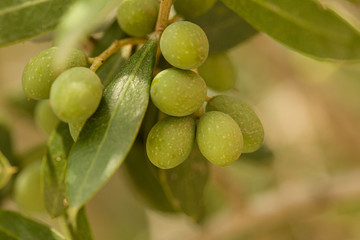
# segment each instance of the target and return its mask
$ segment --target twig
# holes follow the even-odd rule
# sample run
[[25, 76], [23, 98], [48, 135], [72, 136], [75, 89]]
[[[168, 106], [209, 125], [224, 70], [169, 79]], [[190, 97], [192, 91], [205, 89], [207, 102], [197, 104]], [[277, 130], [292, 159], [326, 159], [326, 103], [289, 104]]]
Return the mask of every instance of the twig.
[[[167, 26], [169, 22], [169, 17], [172, 4], [172, 0], [161, 0], [159, 12], [157, 22], [156, 24], [155, 37], [159, 40], [163, 32]], [[159, 45], [158, 45], [156, 57], [156, 62], [155, 66], [157, 66], [161, 54], [160, 47]]]
[[196, 240], [202, 240], [223, 239], [227, 236], [236, 234], [239, 235], [258, 227], [272, 226], [292, 217], [307, 214], [311, 214], [321, 206], [323, 208], [332, 204], [356, 199], [360, 199], [360, 171], [353, 171], [355, 172], [345, 174], [326, 181], [291, 183], [293, 184], [284, 184], [276, 190], [261, 194], [248, 203], [246, 208], [240, 211], [231, 214], [225, 221], [209, 223], [198, 236], [195, 237]]
[[146, 39], [142, 38], [128, 38], [120, 40], [115, 40], [108, 48], [97, 57], [95, 57], [91, 66], [90, 69], [95, 72], [104, 62], [107, 58], [108, 58], [113, 54], [119, 51], [123, 46], [131, 44], [134, 45], [140, 44], [144, 44], [146, 41]]

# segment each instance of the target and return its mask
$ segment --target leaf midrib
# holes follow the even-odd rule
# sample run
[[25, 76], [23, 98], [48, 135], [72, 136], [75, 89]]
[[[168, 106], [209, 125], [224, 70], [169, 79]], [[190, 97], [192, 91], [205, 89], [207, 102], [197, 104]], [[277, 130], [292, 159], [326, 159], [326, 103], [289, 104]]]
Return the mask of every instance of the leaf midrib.
[[7, 7], [4, 8], [0, 10], [0, 18], [3, 15], [13, 12], [18, 11], [24, 9], [28, 7], [30, 7], [42, 4], [47, 2], [51, 2], [51, 0], [35, 0], [30, 2], [28, 1], [18, 5]]
[[102, 148], [109, 131], [109, 130], [112, 125], [113, 120], [120, 105], [121, 100], [122, 100], [126, 93], [128, 88], [129, 88], [131, 82], [135, 77], [135, 73], [139, 70], [140, 66], [148, 52], [151, 47], [150, 43], [147, 47], [139, 60], [136, 64], [134, 70], [132, 71], [124, 88], [123, 94], [119, 98], [115, 107], [115, 109], [111, 115], [107, 128], [99, 146], [94, 157], [91, 162], [89, 169], [86, 174], [84, 179], [79, 187], [77, 192], [82, 193], [76, 195], [81, 196], [84, 190], [84, 186], [89, 176], [89, 175], [93, 168], [99, 153]]

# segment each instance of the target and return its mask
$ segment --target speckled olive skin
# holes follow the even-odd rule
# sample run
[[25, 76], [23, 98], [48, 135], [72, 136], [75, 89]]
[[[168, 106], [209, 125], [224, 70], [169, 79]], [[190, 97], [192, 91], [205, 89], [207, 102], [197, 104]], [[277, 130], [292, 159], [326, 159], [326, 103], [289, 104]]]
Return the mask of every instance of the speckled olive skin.
[[86, 67], [88, 64], [86, 55], [82, 51], [75, 49], [73, 49], [65, 62], [65, 66], [55, 65], [53, 64], [58, 48], [56, 47], [43, 50], [32, 58], [25, 67], [22, 78], [22, 83], [23, 89], [27, 96], [34, 99], [45, 99], [49, 98], [50, 90], [52, 84], [55, 80], [59, 74], [68, 69], [79, 66]]
[[177, 13], [181, 14], [182, 15], [187, 18], [193, 18], [201, 15], [205, 13], [212, 8], [216, 1], [217, 0], [176, 0], [174, 3], [174, 7]]
[[199, 67], [206, 59], [208, 55], [209, 49], [209, 43], [206, 35], [204, 31], [197, 25], [193, 23], [186, 21], [180, 21], [170, 24], [164, 31], [160, 40], [160, 47], [163, 55], [166, 60], [173, 66], [182, 69], [194, 69]]
[[264, 139], [264, 130], [261, 122], [257, 115], [250, 106], [242, 102], [238, 99], [233, 97], [223, 95], [219, 95], [210, 100], [206, 107], [206, 112], [213, 111], [220, 111], [228, 114], [236, 121], [240, 128], [242, 132], [244, 142], [243, 153], [249, 153], [258, 150], [263, 143]]
[[173, 168], [177, 166], [183, 162], [189, 155], [192, 151], [195, 139], [195, 122], [193, 118], [189, 117], [178, 118], [172, 117], [166, 117], [158, 122], [151, 130], [148, 136], [146, 144], [146, 148], [147, 154], [151, 162], [156, 166], [160, 168], [165, 169]]
[[200, 75], [205, 81], [208, 87], [212, 88], [213, 90], [221, 92], [221, 91], [225, 91], [229, 90], [233, 88], [236, 82], [236, 73], [234, 67], [230, 58], [226, 53], [221, 53], [215, 54], [209, 56], [205, 62], [197, 69]]
[[228, 115], [221, 112], [213, 111], [204, 114], [200, 119], [197, 125], [196, 137], [199, 148], [204, 157], [214, 164], [221, 166], [226, 166], [231, 164], [239, 158], [242, 152], [243, 144], [243, 140], [241, 131], [239, 127], [235, 121]]
[[41, 192], [41, 184], [40, 180], [41, 168], [41, 161], [37, 161], [39, 162], [34, 162], [22, 170], [16, 178], [14, 185], [14, 197], [15, 201], [20, 208], [27, 211], [32, 212], [44, 212], [45, 210], [43, 196]]
[[138, 37], [142, 37], [154, 31], [154, 29], [156, 22], [159, 9], [159, 2], [156, 0], [123, 0], [120, 4], [118, 10], [117, 16], [117, 20], [121, 28], [128, 34], [132, 36]]
[[52, 109], [48, 100], [43, 100], [38, 102], [35, 108], [34, 114], [34, 118], [35, 122], [39, 128], [40, 128], [49, 135], [56, 127], [60, 121], [59, 120], [54, 113]]
[[172, 116], [184, 116], [192, 114], [202, 106], [205, 100], [207, 91], [206, 85], [203, 79], [195, 72], [188, 70], [182, 70], [174, 68], [161, 71], [155, 78], [152, 83], [150, 92], [153, 103], [163, 112]]
[[89, 118], [96, 110], [101, 100], [103, 87], [99, 78], [94, 72], [87, 68], [77, 67], [68, 70], [64, 72], [56, 79], [51, 88], [50, 97], [50, 102], [56, 116], [64, 122], [82, 122]]

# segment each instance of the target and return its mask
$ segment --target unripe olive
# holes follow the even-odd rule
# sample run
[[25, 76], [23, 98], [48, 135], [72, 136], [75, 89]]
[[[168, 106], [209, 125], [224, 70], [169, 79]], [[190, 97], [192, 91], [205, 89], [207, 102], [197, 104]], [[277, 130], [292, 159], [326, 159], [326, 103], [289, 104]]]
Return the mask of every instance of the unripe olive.
[[202, 106], [205, 100], [207, 89], [204, 80], [195, 72], [188, 70], [182, 70], [174, 68], [161, 71], [155, 78], [152, 83], [150, 92], [153, 103], [163, 112], [172, 116], [184, 116], [192, 114]]
[[208, 55], [209, 49], [209, 43], [206, 35], [204, 31], [197, 25], [193, 23], [186, 21], [180, 21], [170, 24], [164, 31], [160, 40], [160, 45], [161, 51], [165, 59], [173, 66], [182, 69], [193, 69], [199, 67], [206, 59]]
[[73, 67], [82, 66], [84, 67], [88, 65], [87, 58], [85, 54], [82, 51], [75, 49], [72, 50], [69, 55], [65, 62], [65, 65], [55, 65], [54, 62], [58, 49], [57, 47], [52, 47], [44, 50], [39, 53], [32, 58], [25, 67], [22, 78], [22, 84], [24, 91], [28, 97], [35, 99], [45, 99], [49, 98], [50, 90], [52, 84], [59, 74], [68, 69]]
[[204, 114], [200, 119], [197, 126], [196, 137], [197, 143], [200, 150], [204, 157], [214, 164], [222, 166], [230, 165], [231, 164], [238, 159], [242, 152], [243, 144], [243, 140], [241, 131], [239, 127], [235, 121], [227, 114], [221, 112], [213, 111]]
[[217, 0], [175, 0], [174, 5], [176, 12], [182, 15], [187, 18], [193, 18], [201, 15], [205, 13], [212, 8], [216, 1]]
[[205, 62], [197, 69], [200, 75], [206, 82], [207, 86], [217, 91], [224, 91], [232, 89], [234, 87], [236, 80], [236, 73], [232, 62], [229, 57], [226, 53], [221, 53], [215, 54], [209, 56]]
[[253, 152], [260, 148], [263, 143], [264, 139], [264, 130], [261, 122], [257, 115], [250, 106], [233, 97], [223, 95], [219, 95], [211, 99], [209, 103], [207, 104], [206, 109], [207, 112], [212, 111], [220, 111], [228, 114], [236, 121], [240, 128], [242, 132], [244, 143], [243, 152], [248, 153]]
[[51, 88], [50, 97], [50, 103], [57, 117], [66, 122], [82, 122], [89, 118], [96, 110], [101, 100], [103, 87], [99, 77], [94, 72], [87, 68], [79, 67], [75, 67], [64, 72], [56, 79]]
[[16, 178], [14, 186], [14, 198], [19, 207], [27, 211], [34, 212], [40, 212], [44, 211], [44, 202], [40, 184], [41, 162], [33, 162], [21, 171]]
[[34, 118], [35, 122], [38, 126], [40, 128], [46, 132], [48, 134], [50, 134], [56, 127], [60, 121], [59, 120], [54, 113], [52, 109], [48, 100], [43, 100], [38, 102], [35, 108], [34, 114]]
[[194, 144], [195, 138], [195, 122], [193, 118], [189, 117], [178, 118], [172, 117], [166, 117], [158, 122], [151, 130], [148, 136], [146, 144], [146, 148], [147, 154], [151, 162], [156, 166], [163, 169], [167, 169], [175, 167], [182, 163], [189, 155], [191, 152]]
[[117, 20], [121, 28], [128, 34], [132, 36], [138, 37], [142, 37], [152, 32], [153, 32], [156, 22], [159, 9], [159, 2], [156, 0], [123, 0], [120, 4], [118, 10], [117, 16]]

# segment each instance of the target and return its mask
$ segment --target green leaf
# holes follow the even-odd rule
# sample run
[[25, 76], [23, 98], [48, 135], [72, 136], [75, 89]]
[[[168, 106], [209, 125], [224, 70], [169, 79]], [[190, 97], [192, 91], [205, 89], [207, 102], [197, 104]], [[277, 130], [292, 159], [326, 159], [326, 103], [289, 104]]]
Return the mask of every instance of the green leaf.
[[115, 78], [118, 73], [118, 72], [121, 67], [126, 61], [127, 60], [123, 57], [121, 52], [119, 52], [114, 54], [104, 62], [104, 64], [98, 69], [96, 73], [100, 78], [102, 82], [105, 87]]
[[63, 13], [74, 0], [26, 0], [28, 1], [20, 0], [0, 0], [0, 47], [3, 46], [19, 42], [27, 39], [50, 31], [54, 29]]
[[344, 19], [350, 24], [358, 31], [360, 32], [360, 6], [359, 4], [355, 4], [353, 3], [359, 0], [316, 0], [318, 1], [322, 4], [324, 8], [331, 9]]
[[204, 189], [208, 180], [209, 174], [209, 166], [208, 162], [201, 154], [196, 144], [188, 159], [178, 166], [172, 169], [162, 170], [160, 168], [158, 172], [160, 181], [168, 198], [175, 209], [184, 213], [197, 221], [201, 221], [205, 213], [203, 194], [204, 196]]
[[194, 19], [189, 19], [193, 22], [199, 25], [205, 32], [209, 40], [210, 52], [214, 53], [219, 52], [225, 51], [248, 39], [256, 34], [257, 32], [254, 28], [232, 11], [227, 8], [224, 4], [218, 1], [215, 5], [209, 12]]
[[10, 234], [5, 231], [0, 230], [0, 239], [5, 240], [18, 240], [15, 238], [16, 237]]
[[76, 217], [76, 232], [77, 240], [93, 240], [92, 232], [87, 216], [86, 212], [85, 207], [83, 207], [77, 212]]
[[99, 55], [106, 49], [111, 45], [114, 40], [119, 40], [124, 38], [128, 36], [119, 26], [118, 22], [115, 20], [108, 28], [104, 33], [104, 34], [97, 42], [91, 54], [91, 56], [95, 56], [94, 57]]
[[226, 5], [237, 13], [256, 28], [293, 49], [316, 58], [328, 59], [351, 60], [360, 58], [360, 33], [353, 28], [349, 23], [340, 17], [331, 10], [323, 8], [316, 0], [304, 0], [298, 3], [287, 0], [222, 0]]
[[15, 160], [13, 151], [12, 140], [11, 134], [9, 129], [5, 123], [4, 125], [1, 121], [0, 124], [0, 150], [8, 160], [9, 160], [12, 165], [17, 165], [17, 163]]
[[12, 167], [9, 162], [7, 158], [5, 157], [1, 151], [0, 152], [0, 189], [2, 189], [9, 181], [12, 175], [17, 171], [16, 168]]
[[147, 157], [144, 144], [141, 140], [137, 140], [134, 144], [124, 163], [128, 178], [133, 187], [145, 202], [151, 207], [158, 210], [166, 212], [173, 212], [174, 210], [167, 198], [159, 181], [155, 176], [153, 167]]
[[91, 33], [105, 21], [107, 16], [118, 6], [121, 1], [119, 0], [78, 0], [64, 16], [59, 24], [58, 31], [55, 40], [58, 45], [60, 49], [58, 58], [59, 64], [63, 63], [67, 56], [70, 52], [72, 48], [76, 48], [81, 42], [85, 40], [87, 36]]
[[132, 145], [138, 132], [149, 101], [149, 93], [150, 83], [154, 66], [157, 46], [157, 40], [151, 39], [139, 51], [134, 54], [122, 68], [117, 76], [104, 90], [103, 98], [98, 109], [95, 113], [85, 124], [70, 154], [69, 160], [67, 181], [69, 202], [72, 207], [77, 208], [81, 206], [95, 194], [109, 179], [124, 160]]
[[64, 240], [66, 239], [54, 230], [46, 226], [28, 218], [23, 216], [18, 213], [4, 210], [0, 210], [0, 231], [5, 233], [17, 239], [26, 240], [38, 240], [42, 239], [51, 240]]
[[43, 160], [42, 167], [42, 182], [44, 198], [45, 207], [51, 217], [58, 217], [65, 211], [67, 207], [64, 202], [66, 198], [66, 189], [65, 178], [66, 170], [68, 159], [68, 155], [73, 144], [74, 143], [70, 134], [68, 124], [64, 123], [60, 123], [56, 130], [52, 132], [49, 138], [47, 146], [47, 152]]

